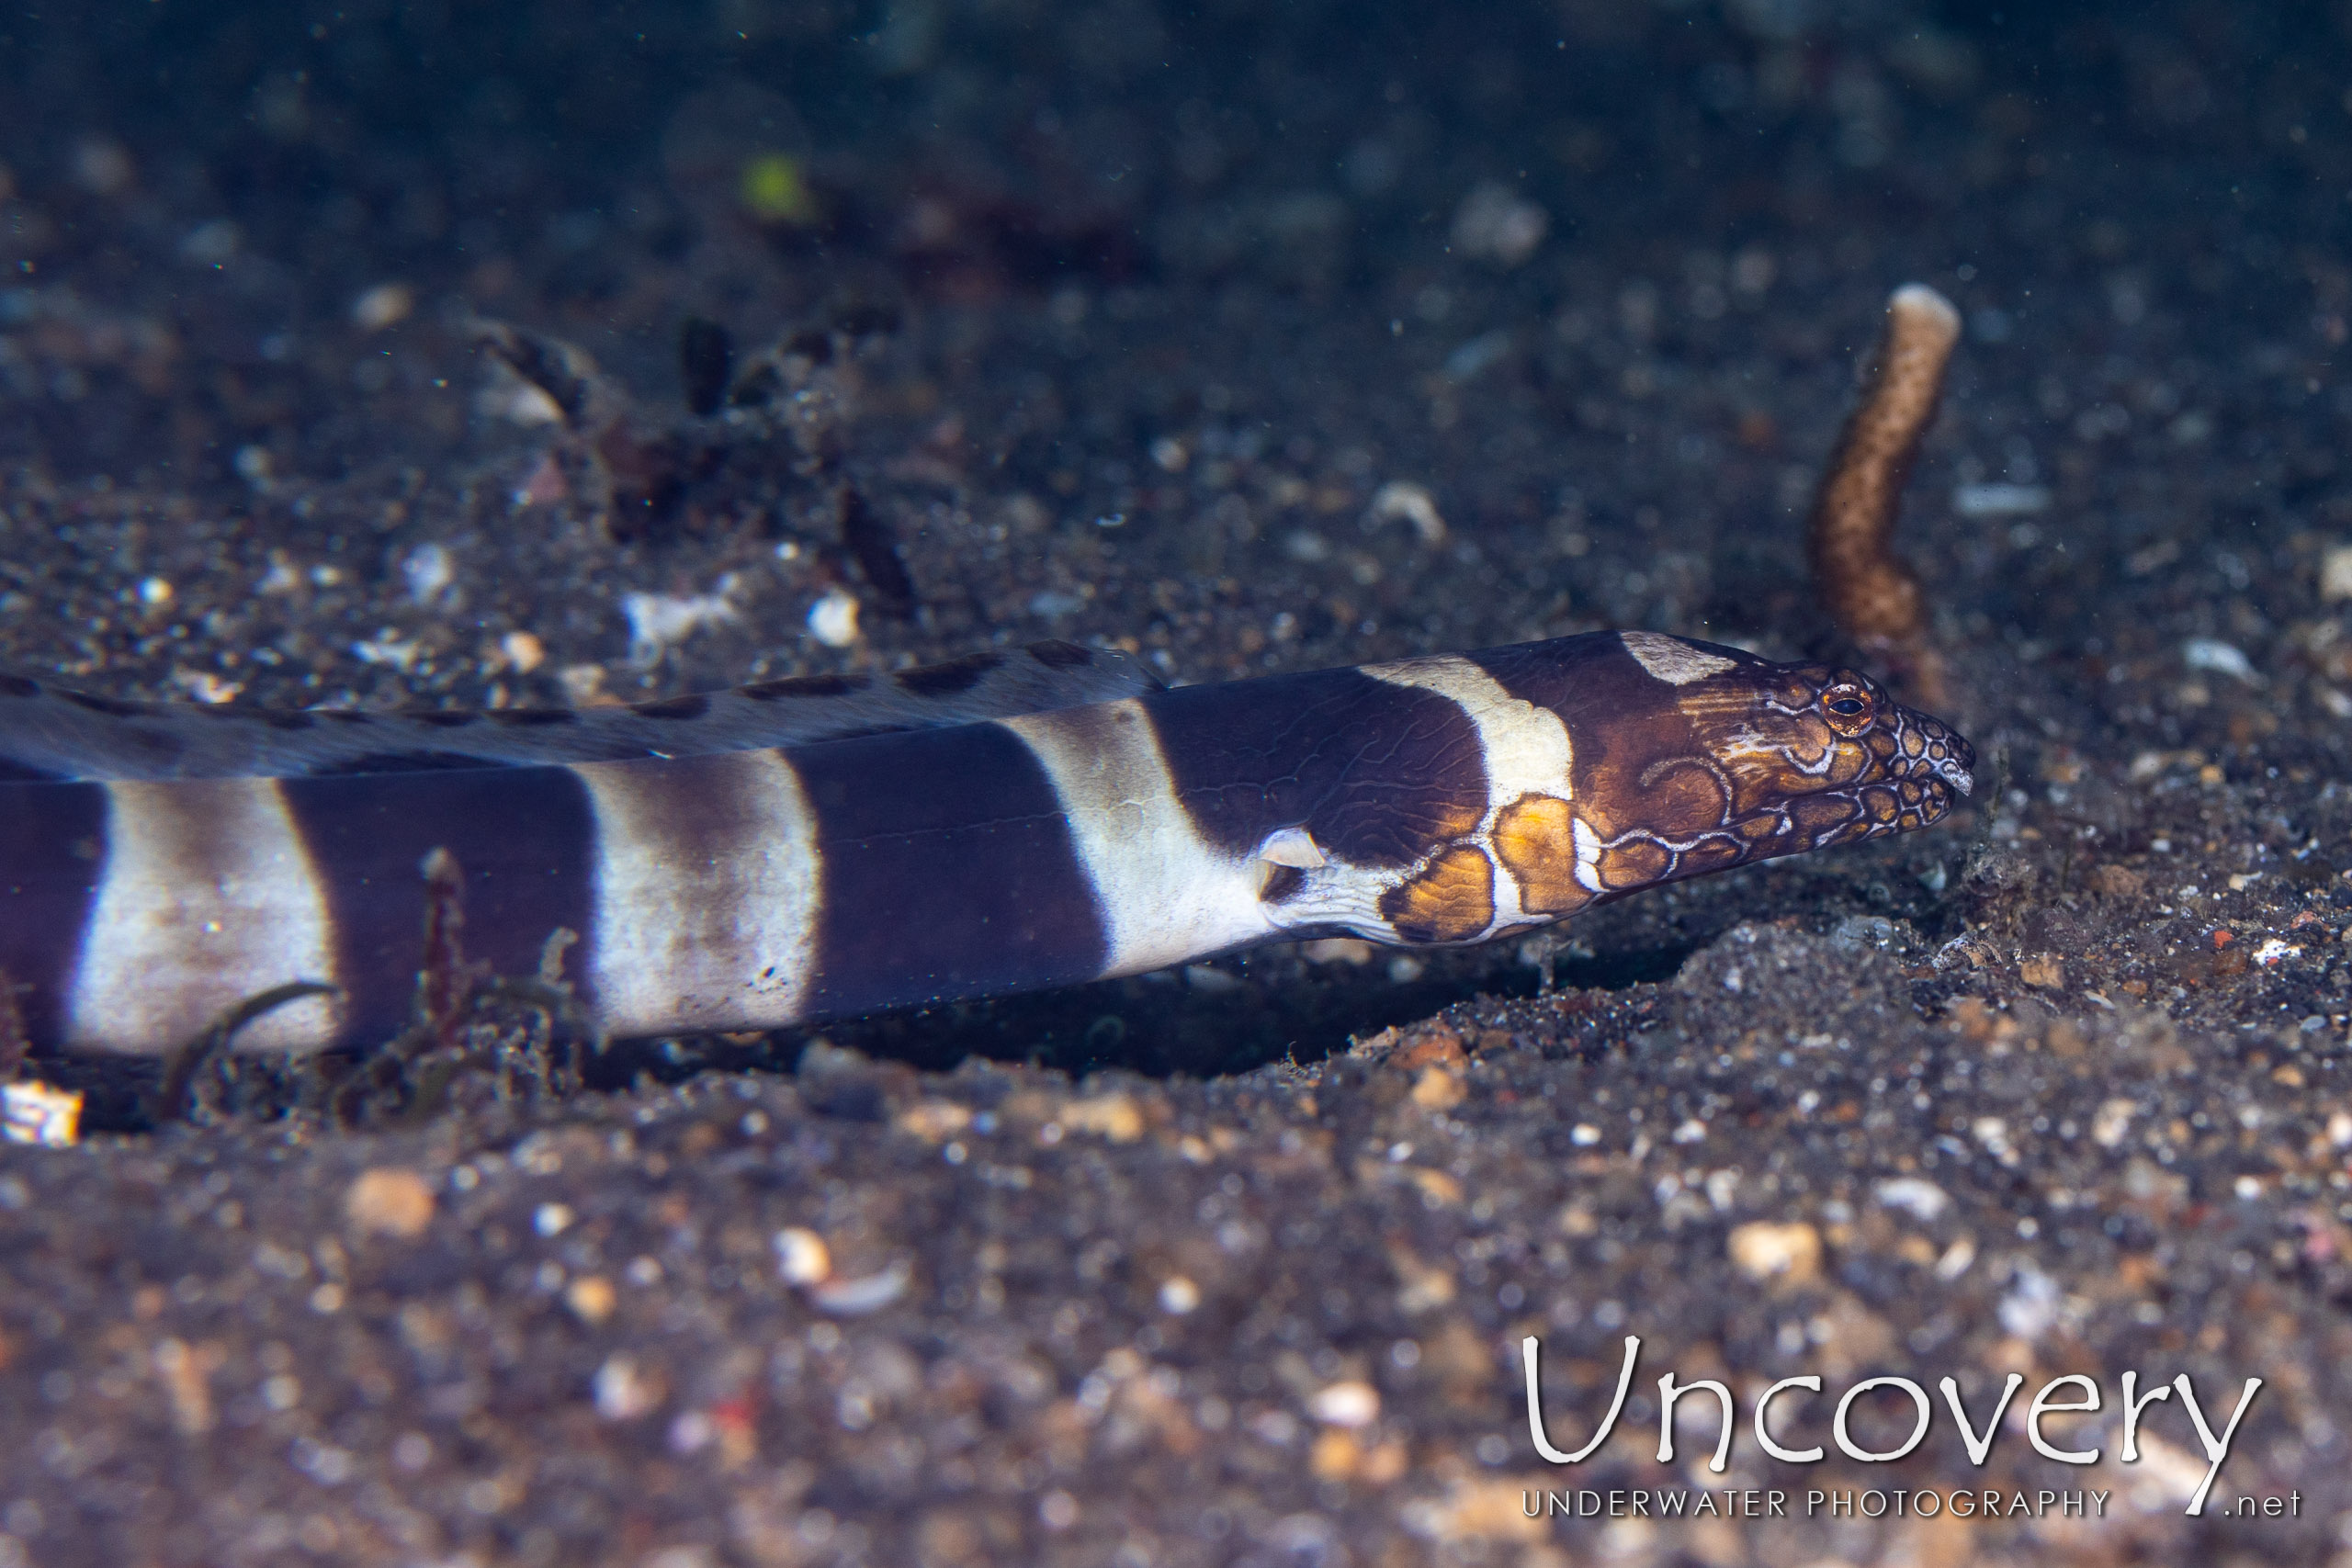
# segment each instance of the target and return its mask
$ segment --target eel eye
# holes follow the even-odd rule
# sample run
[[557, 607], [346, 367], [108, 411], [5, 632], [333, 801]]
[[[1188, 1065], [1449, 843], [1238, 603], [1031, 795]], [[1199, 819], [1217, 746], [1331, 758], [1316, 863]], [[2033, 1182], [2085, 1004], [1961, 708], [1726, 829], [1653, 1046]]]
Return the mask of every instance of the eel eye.
[[1823, 696], [1822, 705], [1831, 728], [1842, 736], [1852, 736], [1867, 727], [1871, 719], [1873, 705], [1867, 692], [1848, 683], [1830, 688]]

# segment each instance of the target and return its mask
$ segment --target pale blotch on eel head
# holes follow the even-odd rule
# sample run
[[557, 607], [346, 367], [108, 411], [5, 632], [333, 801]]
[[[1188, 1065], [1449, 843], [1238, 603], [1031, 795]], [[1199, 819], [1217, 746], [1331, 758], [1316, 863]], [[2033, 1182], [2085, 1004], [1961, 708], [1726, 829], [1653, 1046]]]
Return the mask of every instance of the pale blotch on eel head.
[[1924, 433], [1932, 419], [1961, 324], [1956, 308], [1935, 289], [1916, 283], [1896, 289], [1889, 302], [1874, 369], [1860, 403], [1849, 422], [1815, 500], [1809, 525], [1809, 554], [1819, 594], [1842, 630], [1874, 653], [1883, 654], [1905, 674], [1916, 698], [1932, 707], [1946, 700], [1940, 660], [1928, 642], [1924, 597], [1916, 575], [1892, 549], [1892, 536], [1904, 484]]

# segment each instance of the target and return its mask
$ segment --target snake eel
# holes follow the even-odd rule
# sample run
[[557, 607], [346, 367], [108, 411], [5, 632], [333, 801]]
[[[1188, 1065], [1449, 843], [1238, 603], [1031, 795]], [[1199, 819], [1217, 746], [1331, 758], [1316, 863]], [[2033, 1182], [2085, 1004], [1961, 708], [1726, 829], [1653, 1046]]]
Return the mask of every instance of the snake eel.
[[537, 974], [551, 954], [585, 1017], [608, 1038], [758, 1029], [1139, 973], [1273, 941], [1345, 934], [1403, 946], [1471, 943], [1527, 930], [1663, 882], [1934, 824], [1972, 784], [1969, 743], [1849, 668], [1770, 662], [1739, 649], [1645, 632], [1600, 632], [1475, 652], [1170, 689], [1123, 656], [1057, 642], [879, 678], [804, 677], [624, 708], [389, 714], [129, 704], [0, 677], [0, 963], [34, 1048], [169, 1055], [254, 996], [299, 981], [322, 987], [247, 1022], [237, 1048], [310, 1051], [391, 1037], [416, 1016], [426, 858], [458, 868], [471, 954], [503, 974]]

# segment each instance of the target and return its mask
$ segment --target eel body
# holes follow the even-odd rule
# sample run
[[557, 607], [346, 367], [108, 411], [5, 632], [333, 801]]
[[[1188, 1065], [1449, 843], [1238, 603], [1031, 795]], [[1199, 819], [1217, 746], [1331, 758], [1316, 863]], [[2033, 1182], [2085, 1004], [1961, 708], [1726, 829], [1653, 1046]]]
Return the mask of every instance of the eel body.
[[1849, 669], [1769, 662], [1737, 649], [1645, 633], [1605, 632], [1478, 652], [1170, 690], [1113, 657], [1057, 644], [898, 677], [882, 692], [820, 678], [589, 714], [368, 716], [167, 710], [58, 693], [16, 679], [0, 691], [0, 962], [35, 1048], [165, 1054], [198, 1037], [248, 998], [299, 980], [333, 988], [264, 1012], [237, 1035], [240, 1049], [310, 1050], [390, 1038], [415, 1016], [428, 856], [461, 875], [469, 955], [505, 975], [537, 975], [550, 956], [594, 1026], [609, 1037], [753, 1029], [1138, 973], [1269, 941], [1344, 933], [1402, 945], [1464, 944], [1532, 928], [1660, 882], [1932, 824], [1971, 784], [1968, 743]]

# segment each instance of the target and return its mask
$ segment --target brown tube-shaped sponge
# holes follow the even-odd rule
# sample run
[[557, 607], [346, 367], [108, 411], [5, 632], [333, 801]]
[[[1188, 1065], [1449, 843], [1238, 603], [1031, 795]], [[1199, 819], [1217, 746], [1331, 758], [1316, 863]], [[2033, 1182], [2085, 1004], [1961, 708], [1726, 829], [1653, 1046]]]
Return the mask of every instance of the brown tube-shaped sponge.
[[1939, 683], [1932, 651], [1927, 646], [1923, 595], [1916, 576], [1892, 550], [1892, 536], [1905, 480], [1937, 404], [1945, 370], [1961, 329], [1958, 311], [1942, 295], [1922, 284], [1898, 288], [1890, 299], [1874, 373], [1847, 427], [1817, 494], [1809, 525], [1809, 556], [1820, 598], [1842, 629], [1867, 648], [1890, 654], [1911, 667], [1921, 688]]

